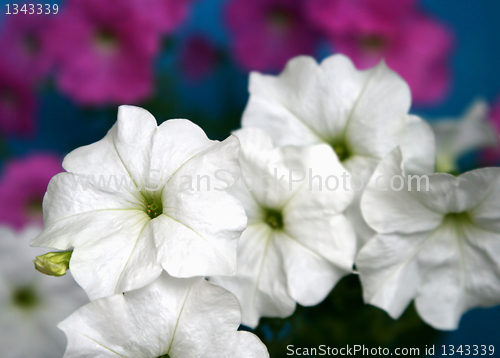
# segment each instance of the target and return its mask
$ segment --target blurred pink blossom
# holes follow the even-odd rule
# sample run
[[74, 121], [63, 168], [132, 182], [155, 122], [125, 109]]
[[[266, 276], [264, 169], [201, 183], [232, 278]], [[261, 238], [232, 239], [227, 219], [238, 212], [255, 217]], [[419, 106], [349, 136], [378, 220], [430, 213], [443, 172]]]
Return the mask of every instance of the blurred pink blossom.
[[136, 103], [150, 96], [153, 90], [153, 74], [154, 57], [158, 52], [160, 39], [158, 29], [138, 11], [131, 1], [125, 0], [70, 0], [58, 16], [50, 33], [50, 47], [57, 55], [57, 63], [56, 81], [61, 90], [80, 103], [96, 105], [111, 103]]
[[212, 72], [217, 65], [218, 55], [217, 49], [210, 39], [200, 34], [196, 34], [188, 38], [181, 53], [181, 65], [184, 73], [189, 80], [200, 80]]
[[399, 17], [403, 17], [415, 10], [415, 5], [418, 0], [310, 0], [305, 3], [307, 15], [314, 24], [321, 30], [331, 34], [348, 35], [361, 29], [365, 31], [381, 31], [382, 28], [389, 33], [395, 31], [397, 24], [395, 20]]
[[450, 85], [450, 57], [453, 46], [453, 34], [446, 26], [419, 11], [415, 6], [415, 0], [310, 0], [307, 8], [309, 17], [331, 40], [336, 50], [352, 58], [358, 68], [365, 69], [371, 67], [384, 58], [388, 66], [400, 74], [409, 84], [414, 102], [418, 104], [430, 104], [438, 102], [447, 95]]
[[145, 18], [159, 30], [161, 34], [166, 34], [170, 33], [178, 27], [188, 16], [191, 3], [195, 0], [128, 0], [136, 7], [136, 11], [140, 16]]
[[21, 77], [17, 75], [16, 71], [12, 71], [8, 66], [2, 65], [3, 61], [0, 61], [0, 132], [8, 135], [12, 134], [25, 135], [32, 133], [34, 129], [34, 119], [36, 108], [36, 101], [32, 86], [25, 77]]
[[309, 25], [303, 15], [304, 0], [233, 0], [226, 7], [227, 23], [232, 35], [232, 51], [237, 62], [246, 70], [281, 70], [289, 59], [298, 55], [305, 54], [309, 55], [313, 54], [317, 38], [316, 33]]
[[[482, 165], [485, 166], [489, 166], [498, 165], [500, 162], [500, 148], [495, 148], [493, 149], [487, 149], [482, 152], [481, 158], [483, 162]], [[496, 135], [499, 136], [500, 134], [500, 95], [493, 104], [490, 113], [489, 118], [491, 122], [496, 130]]]
[[42, 224], [42, 200], [50, 180], [55, 175], [63, 170], [61, 164], [61, 158], [51, 154], [35, 154], [26, 157], [11, 161], [5, 165], [0, 181], [0, 223], [8, 225], [16, 229], [20, 229], [29, 224]]
[[491, 110], [490, 114], [490, 118], [492, 122], [497, 129], [497, 132], [500, 133], [500, 96], [499, 96], [494, 103]]
[[24, 78], [28, 81], [36, 80], [45, 75], [50, 68], [51, 62], [51, 55], [47, 50], [45, 33], [50, 25], [54, 15], [33, 15], [18, 13], [17, 15], [7, 16], [0, 33], [0, 47], [2, 50], [2, 64], [7, 67], [9, 72], [15, 72], [19, 78]]

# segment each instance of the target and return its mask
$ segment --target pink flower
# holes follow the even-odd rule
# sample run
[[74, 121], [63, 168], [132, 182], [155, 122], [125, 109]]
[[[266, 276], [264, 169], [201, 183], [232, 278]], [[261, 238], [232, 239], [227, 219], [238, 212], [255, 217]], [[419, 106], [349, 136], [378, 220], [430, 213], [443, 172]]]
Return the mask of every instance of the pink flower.
[[183, 71], [187, 78], [191, 80], [200, 80], [212, 72], [217, 65], [218, 55], [217, 49], [211, 40], [200, 34], [196, 34], [188, 38], [181, 53], [181, 63]]
[[500, 95], [495, 102], [491, 110], [490, 114], [490, 118], [492, 122], [497, 129], [497, 132], [500, 133]]
[[148, 19], [148, 21], [156, 27], [162, 34], [166, 34], [170, 33], [174, 30], [185, 20], [189, 13], [190, 5], [194, 0], [130, 0], [135, 7], [140, 16]]
[[159, 47], [159, 33], [155, 26], [137, 12], [135, 6], [128, 0], [70, 0], [61, 12], [51, 31], [51, 46], [57, 53], [57, 67], [56, 79], [60, 88], [78, 102], [96, 105], [110, 103], [136, 103], [150, 96], [153, 90], [153, 61]]
[[413, 11], [417, 0], [310, 0], [306, 2], [306, 12], [312, 23], [315, 23], [318, 28], [326, 33], [347, 35], [351, 32], [361, 28], [367, 31], [384, 29], [387, 31], [394, 31], [397, 25], [394, 20], [400, 17], [405, 16]]
[[13, 71], [8, 67], [0, 63], [0, 131], [4, 134], [16, 134], [25, 135], [31, 133], [34, 128], [34, 119], [36, 107], [36, 102], [34, 93], [31, 84], [27, 82], [26, 78], [21, 78]]
[[28, 224], [42, 224], [42, 200], [50, 180], [54, 175], [62, 171], [61, 160], [59, 157], [49, 154], [36, 154], [13, 161], [5, 165], [2, 177], [0, 179], [0, 223], [9, 225], [17, 229], [21, 229]]
[[303, 0], [234, 0], [227, 5], [227, 22], [232, 35], [232, 48], [236, 61], [247, 70], [281, 70], [285, 64], [290, 58], [303, 54], [313, 54], [317, 37], [315, 32], [309, 26], [303, 15]]
[[[500, 148], [495, 148], [493, 149], [487, 149], [483, 150], [481, 154], [482, 166], [491, 166], [498, 165], [500, 161]], [[500, 95], [492, 106], [489, 116], [491, 122], [496, 130], [496, 135], [499, 136], [500, 134]]]
[[442, 24], [418, 11], [414, 6], [415, 0], [384, 1], [380, 0], [311, 0], [308, 4], [308, 15], [331, 39], [336, 50], [349, 56], [359, 68], [364, 69], [371, 67], [384, 58], [388, 66], [400, 74], [409, 84], [414, 102], [418, 104], [430, 104], [440, 101], [447, 94], [450, 83], [449, 61], [453, 42], [453, 36], [450, 30]]
[[36, 80], [47, 73], [51, 64], [51, 54], [47, 50], [45, 33], [50, 25], [54, 15], [34, 14], [31, 15], [27, 14], [19, 13], [16, 15], [7, 16], [0, 36], [0, 47], [2, 50], [3, 64], [9, 68], [9, 71], [15, 72], [17, 76], [24, 78], [28, 81]]

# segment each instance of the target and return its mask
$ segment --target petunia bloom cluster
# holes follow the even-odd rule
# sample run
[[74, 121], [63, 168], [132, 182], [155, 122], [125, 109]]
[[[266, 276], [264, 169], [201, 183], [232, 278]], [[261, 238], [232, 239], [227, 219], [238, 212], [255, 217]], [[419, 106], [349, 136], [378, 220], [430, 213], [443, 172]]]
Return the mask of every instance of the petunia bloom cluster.
[[[221, 185], [230, 186], [239, 175], [238, 157], [239, 145], [238, 138], [231, 136], [223, 142], [209, 140], [201, 129], [190, 121], [181, 119], [169, 120], [158, 126], [154, 117], [147, 111], [137, 107], [121, 106], [118, 112], [118, 121], [101, 141], [75, 150], [64, 159], [63, 166], [66, 171], [55, 176], [50, 182], [43, 202], [44, 230], [33, 240], [32, 245], [72, 251], [69, 266], [74, 278], [93, 302], [77, 311], [60, 325], [69, 338], [66, 356], [108, 355], [165, 357], [186, 356], [198, 357], [202, 352], [209, 351], [216, 357], [268, 357], [267, 350], [257, 338], [249, 333], [236, 331], [240, 323], [239, 305], [232, 294], [207, 282], [200, 277], [214, 275], [233, 275], [236, 269], [236, 253], [237, 241], [246, 226], [247, 218], [242, 204]], [[61, 255], [47, 255], [34, 262], [40, 271], [57, 276], [61, 274], [57, 259]], [[137, 341], [127, 341], [133, 327]], [[101, 318], [88, 326], [89, 318], [94, 315]], [[114, 333], [108, 336], [102, 335], [101, 330]], [[138, 320], [148, 324], [144, 327], [137, 325]], [[123, 334], [115, 334], [119, 326]], [[148, 332], [142, 340], [140, 332]], [[166, 314], [157, 316], [158, 311]]]
[[[420, 318], [437, 329], [456, 329], [462, 314], [472, 308], [500, 304], [500, 226], [500, 169], [481, 168], [458, 176], [435, 172], [436, 146], [432, 129], [419, 117], [409, 114], [411, 96], [407, 83], [382, 62], [367, 70], [357, 70], [349, 58], [337, 54], [318, 64], [310, 57], [293, 58], [278, 77], [253, 73], [250, 77], [250, 98], [242, 119], [242, 128], [222, 142], [209, 140], [201, 128], [186, 119], [171, 119], [158, 126], [152, 114], [138, 107], [120, 106], [116, 123], [101, 141], [75, 150], [62, 161], [65, 171], [52, 178], [44, 198], [44, 230], [31, 244], [64, 251], [42, 257], [36, 264], [43, 273], [64, 274], [69, 259], [70, 272], [92, 301], [58, 325], [68, 335], [67, 357], [104, 356], [143, 357], [268, 357], [268, 351], [254, 334], [236, 331], [240, 324], [256, 328], [261, 317], [288, 317], [297, 305], [310, 306], [320, 303], [342, 277], [357, 271], [361, 280], [365, 302], [379, 307], [397, 319], [414, 298]], [[55, 259], [65, 257], [63, 268]]]

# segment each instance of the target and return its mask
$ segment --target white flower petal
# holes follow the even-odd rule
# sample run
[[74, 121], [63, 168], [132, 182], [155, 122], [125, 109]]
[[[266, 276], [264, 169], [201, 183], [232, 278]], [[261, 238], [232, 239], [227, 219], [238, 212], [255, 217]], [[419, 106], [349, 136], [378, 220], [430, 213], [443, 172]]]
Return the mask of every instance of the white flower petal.
[[248, 221], [248, 225], [256, 222], [260, 222], [262, 215], [262, 209], [260, 205], [256, 202], [254, 197], [252, 191], [248, 190], [247, 183], [246, 185], [241, 178], [237, 183], [229, 188], [228, 192], [237, 197], [240, 202], [243, 206], [245, 210], [247, 217]]
[[153, 228], [158, 252], [158, 260], [164, 269], [171, 275], [177, 277], [187, 277], [207, 275], [231, 275], [235, 273], [236, 259], [236, 251], [237, 239], [239, 235], [228, 242], [215, 238], [205, 237], [186, 224], [179, 221], [169, 216], [162, 215], [150, 224]]
[[413, 115], [408, 115], [408, 122], [400, 141], [400, 148], [402, 152], [404, 160], [405, 170], [406, 173], [423, 175], [433, 173], [435, 168], [435, 159], [436, 147], [434, 135], [431, 127], [425, 121], [418, 117]]
[[461, 118], [445, 118], [431, 122], [436, 137], [438, 170], [455, 170], [456, 162], [460, 156], [472, 150], [482, 148], [493, 147], [498, 146], [499, 141], [496, 130], [488, 119], [489, 108], [485, 101], [478, 99], [473, 102]]
[[[161, 266], [158, 261], [154, 237], [153, 234], [152, 222], [148, 222], [143, 227], [136, 240], [133, 248], [129, 255], [127, 260], [120, 273], [116, 286], [115, 293], [125, 292], [145, 285], [151, 282], [161, 274], [162, 270]], [[119, 254], [123, 254], [127, 251], [124, 247]]]
[[379, 163], [379, 159], [372, 158], [360, 156], [353, 156], [344, 161], [342, 164], [348, 171], [351, 175], [346, 184], [349, 190], [355, 190], [360, 197], [362, 191], [366, 186], [369, 180], [375, 169]]
[[[237, 241], [246, 226], [246, 217], [244, 209], [236, 198], [229, 194], [224, 186], [232, 185], [239, 175], [236, 159], [238, 153], [239, 143], [237, 137], [230, 137], [225, 141], [215, 145], [193, 157], [180, 167], [169, 181], [163, 193], [164, 210], [158, 219], [162, 225], [154, 223], [156, 245], [159, 251], [159, 260], [170, 274], [177, 277], [185, 277], [205, 275], [229, 275], [234, 274], [236, 262], [236, 249]], [[185, 179], [192, 180], [193, 189], [181, 190]]]
[[[161, 274], [161, 266], [157, 263], [156, 252], [150, 227], [152, 223], [144, 219], [138, 222], [128, 221], [123, 222], [122, 230], [108, 236], [100, 236], [98, 240], [75, 247], [70, 263], [70, 268], [76, 281], [84, 288], [91, 300], [123, 292], [138, 287], [142, 287], [155, 280]], [[116, 250], [117, 246], [121, 250]]]
[[366, 303], [372, 304], [387, 311], [394, 318], [398, 318], [403, 312], [417, 293], [420, 278], [415, 257], [416, 251], [427, 239], [424, 234], [408, 235], [404, 241], [397, 235], [377, 235], [364, 246], [359, 253], [356, 260], [356, 267], [360, 272], [360, 278], [363, 289], [363, 296]]
[[358, 197], [353, 202], [351, 206], [345, 211], [345, 215], [348, 220], [352, 226], [355, 230], [357, 241], [357, 251], [370, 239], [377, 234], [372, 228], [365, 220], [360, 207], [360, 198]]
[[[235, 136], [231, 136], [222, 142], [214, 142], [211, 146], [191, 157], [175, 171], [166, 184], [166, 188], [170, 189], [174, 192], [185, 192], [192, 188], [194, 191], [205, 192], [213, 191], [218, 192], [223, 192], [235, 182], [240, 177], [240, 171], [238, 163], [239, 145], [239, 141]], [[184, 185], [188, 182], [188, 178], [191, 182], [191, 187]]]
[[243, 331], [240, 331], [229, 334], [216, 342], [220, 348], [214, 349], [213, 353], [208, 353], [207, 357], [222, 358], [234, 358], [232, 357], [250, 358], [269, 357], [266, 347], [262, 343], [257, 336], [249, 332]]
[[307, 250], [330, 262], [338, 270], [343, 272], [342, 277], [352, 271], [352, 266], [356, 252], [356, 243], [354, 230], [351, 224], [344, 215], [334, 215], [325, 212], [319, 209], [309, 211], [304, 208], [303, 210], [298, 210], [285, 216], [285, 220], [286, 234]]
[[65, 158], [63, 166], [68, 172], [96, 175], [108, 174], [115, 175], [126, 175], [132, 178], [137, 186], [142, 186], [142, 176], [148, 168], [148, 164], [150, 160], [150, 147], [149, 143], [157, 128], [156, 120], [149, 112], [141, 108], [132, 106], [120, 106], [118, 110], [118, 120], [102, 140], [93, 144], [76, 149]]
[[[168, 180], [182, 165], [198, 154], [213, 146], [216, 142], [209, 140], [203, 130], [195, 124], [185, 119], [167, 120], [161, 124], [155, 134], [151, 150], [152, 152], [150, 166], [150, 179], [156, 179], [161, 182]], [[154, 188], [157, 183], [151, 182], [150, 187]], [[233, 144], [235, 152], [237, 149], [237, 144]]]
[[499, 141], [498, 135], [492, 122], [488, 118], [490, 109], [487, 103], [481, 99], [476, 99], [469, 107], [466, 111], [459, 134], [454, 143], [455, 153], [460, 154], [475, 148], [488, 147], [494, 147], [498, 145]]
[[287, 286], [290, 296], [298, 303], [305, 306], [310, 306], [315, 305], [323, 301], [335, 285], [340, 279], [351, 271], [352, 265], [348, 268], [342, 267], [342, 268], [332, 264], [320, 254], [316, 250], [312, 250], [301, 242], [282, 232], [277, 232], [272, 240], [275, 240], [283, 258], [283, 263], [287, 278]]
[[348, 219], [352, 224], [356, 232], [358, 249], [362, 247], [367, 241], [375, 235], [375, 231], [370, 227], [363, 217], [360, 205], [361, 197], [369, 182], [370, 178], [378, 164], [380, 160], [373, 158], [358, 156], [352, 156], [342, 163], [351, 174], [345, 184], [348, 189], [355, 192], [355, 196], [350, 206], [346, 209], [345, 214]]
[[327, 57], [320, 65], [321, 73], [320, 72], [321, 80], [320, 93], [319, 97], [323, 111], [322, 115], [323, 125], [323, 132], [328, 133], [327, 138], [332, 139], [339, 138], [353, 118], [353, 111], [359, 101], [363, 101], [370, 79], [372, 75], [370, 71], [358, 71], [352, 62], [348, 57], [341, 55]]
[[299, 175], [295, 180], [303, 179], [294, 186], [292, 196], [289, 197], [286, 206], [291, 211], [296, 208], [302, 207], [303, 209], [307, 208], [313, 210], [320, 208], [334, 214], [342, 213], [352, 202], [355, 196], [355, 192], [350, 187], [348, 183], [351, 175], [338, 160], [331, 147], [324, 144], [306, 147], [291, 147], [293, 146], [279, 148], [279, 152], [282, 153], [282, 160], [286, 162], [288, 166], [298, 172], [301, 171], [303, 175]]
[[[270, 356], [260, 340], [249, 337], [249, 332], [236, 332], [240, 319], [238, 302], [233, 295], [221, 288], [206, 282], [203, 278], [185, 279], [175, 279], [164, 273], [160, 278], [147, 287], [121, 295], [117, 295], [94, 301], [78, 310], [59, 325], [69, 338], [65, 357], [114, 357], [119, 356], [132, 358], [137, 356], [156, 357], [167, 354], [172, 357], [241, 357], [262, 358]], [[242, 345], [234, 344], [241, 341]]]
[[257, 128], [245, 128], [234, 133], [239, 139], [246, 151], [240, 151], [239, 159], [241, 170], [242, 182], [246, 187], [250, 195], [255, 198], [260, 205], [271, 208], [283, 206], [294, 194], [295, 189], [303, 184], [301, 183], [291, 183], [289, 179], [293, 169], [300, 169], [305, 172], [305, 169], [301, 159], [304, 155], [303, 150], [290, 148], [286, 154], [286, 147], [279, 150], [275, 150], [270, 137], [263, 131]]
[[287, 289], [285, 272], [283, 266], [283, 259], [273, 237], [273, 233], [267, 225], [261, 223], [247, 226], [238, 244], [238, 262], [236, 275], [232, 277], [210, 277], [211, 281], [227, 289], [237, 296], [242, 308], [242, 324], [253, 328], [257, 326], [261, 316], [285, 318], [295, 311], [295, 302], [290, 296]]
[[467, 244], [463, 246], [464, 252], [466, 257], [465, 262], [466, 285], [467, 289], [467, 296], [465, 309], [469, 309], [473, 307], [488, 307], [500, 304], [500, 244], [500, 233], [493, 233], [474, 226], [464, 226], [464, 238]]
[[457, 192], [459, 205], [460, 207], [458, 211], [471, 211], [471, 215], [475, 220], [475, 222], [482, 221], [484, 217], [483, 215], [490, 213], [492, 217], [500, 208], [500, 178], [500, 168], [483, 168], [465, 173], [457, 178]]
[[[347, 186], [344, 186], [342, 174], [349, 178], [349, 174], [338, 161], [330, 147], [324, 145], [310, 146], [302, 152], [302, 166], [311, 169], [304, 180], [304, 184], [299, 187], [284, 208], [283, 213], [286, 233], [305, 246], [328, 260], [335, 266], [347, 273], [351, 271], [356, 247], [356, 238], [351, 225], [342, 214], [351, 203], [356, 193]], [[287, 154], [291, 152], [293, 147], [283, 148]]]
[[[469, 256], [464, 250], [466, 237], [456, 233], [457, 229], [454, 225], [444, 224], [428, 237], [429, 244], [423, 246], [418, 252], [417, 265], [421, 268], [419, 274], [421, 276], [418, 295], [415, 299], [416, 308], [423, 320], [434, 327], [440, 329], [456, 329], [462, 314], [467, 310], [467, 276], [474, 279], [474, 269], [468, 273]], [[472, 293], [473, 297], [477, 293]]]
[[260, 127], [270, 134], [276, 144], [281, 145], [308, 143], [320, 143], [322, 138], [319, 134], [323, 129], [320, 101], [321, 96], [320, 69], [313, 57], [300, 56], [289, 61], [283, 73], [279, 77], [251, 73], [249, 89], [251, 94], [241, 122], [243, 127]]
[[[400, 149], [396, 149], [381, 162], [375, 171], [361, 199], [361, 209], [365, 220], [373, 229], [380, 233], [390, 233], [394, 232], [409, 233], [425, 230], [431, 230], [437, 227], [442, 220], [443, 215], [428, 209], [432, 205], [436, 206], [443, 201], [439, 198], [432, 203], [435, 192], [425, 192], [425, 180], [421, 182], [421, 191], [417, 192], [417, 183], [414, 178], [413, 191], [409, 191], [402, 167], [403, 159]], [[450, 186], [445, 186], [441, 193], [446, 193]], [[395, 190], [400, 188], [401, 178], [404, 186], [399, 190]], [[401, 177], [393, 181], [392, 187], [391, 180], [397, 176]], [[445, 207], [442, 212], [446, 212]]]
[[134, 223], [143, 220], [146, 216], [142, 211], [132, 210], [107, 210], [103, 211], [96, 211], [69, 216], [69, 217], [56, 221], [51, 225], [47, 225], [37, 238], [32, 240], [31, 246], [53, 248], [60, 250], [64, 250], [82, 245], [89, 245], [95, 243], [101, 238], [117, 234], [129, 226], [130, 222]]
[[387, 67], [383, 61], [375, 67], [366, 71], [367, 77], [357, 100], [352, 107], [346, 127], [346, 139], [355, 154], [371, 157], [382, 158], [400, 142], [399, 136], [406, 126], [406, 118], [411, 102], [411, 95], [408, 85], [394, 72]]
[[[44, 221], [44, 227], [49, 229], [53, 226], [59, 225], [66, 220], [72, 220], [79, 215], [93, 213], [100, 213], [104, 215], [112, 215], [118, 211], [133, 209], [142, 210], [141, 203], [127, 190], [114, 191], [112, 186], [108, 187], [104, 187], [95, 181], [89, 181], [87, 177], [81, 175], [70, 173], [60, 173], [51, 179], [46, 192], [43, 203]], [[38, 239], [34, 241], [36, 245], [44, 246], [48, 245]]]
[[362, 247], [367, 241], [375, 235], [375, 231], [367, 224], [361, 213], [360, 201], [364, 190], [368, 184], [370, 178], [378, 164], [379, 160], [374, 158], [364, 157], [358, 155], [349, 158], [341, 164], [347, 169], [350, 174], [345, 180], [343, 177], [339, 184], [340, 189], [346, 188], [355, 195], [349, 206], [345, 211], [345, 215], [349, 220], [356, 231], [357, 243], [358, 248]]

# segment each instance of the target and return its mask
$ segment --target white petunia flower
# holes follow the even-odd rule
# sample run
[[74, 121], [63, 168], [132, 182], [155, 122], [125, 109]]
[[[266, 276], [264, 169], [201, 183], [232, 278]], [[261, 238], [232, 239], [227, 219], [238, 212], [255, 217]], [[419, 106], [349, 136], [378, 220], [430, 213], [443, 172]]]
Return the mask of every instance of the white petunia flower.
[[240, 310], [238, 302], [231, 293], [206, 281], [202, 278], [177, 279], [163, 273], [158, 279], [148, 286], [137, 290], [100, 299], [92, 302], [79, 309], [58, 325], [68, 337], [68, 345], [64, 358], [89, 357], [107, 357], [188, 358], [262, 358], [269, 357], [266, 347], [253, 333], [237, 330], [240, 323]]
[[[263, 75], [258, 73], [252, 73], [250, 77], [250, 98], [242, 119], [242, 127], [258, 127], [263, 129], [270, 135], [276, 145], [306, 145], [326, 143], [332, 147], [344, 166], [353, 175], [353, 187], [361, 188], [369, 179], [379, 161], [398, 145], [402, 147], [405, 158], [410, 159], [408, 170], [414, 173], [427, 173], [434, 170], [434, 157], [435, 153], [433, 133], [427, 124], [419, 118], [408, 114], [411, 102], [411, 94], [408, 86], [403, 79], [382, 62], [373, 68], [365, 71], [358, 71], [347, 57], [339, 54], [325, 59], [319, 66], [312, 57], [300, 56], [289, 61], [284, 71], [278, 76]], [[359, 195], [348, 210], [347, 215], [353, 222], [362, 243], [374, 234], [362, 219], [359, 207], [360, 190]]]
[[308, 306], [317, 304], [325, 298], [340, 278], [351, 272], [356, 248], [356, 241], [353, 227], [342, 213], [354, 198], [354, 192], [345, 190], [342, 175], [348, 175], [329, 146], [323, 145], [304, 147], [287, 146], [275, 149], [269, 136], [258, 128], [246, 128], [235, 133], [241, 141], [240, 162], [243, 180], [231, 189], [242, 202], [248, 215], [248, 225], [238, 244], [238, 263], [236, 277], [211, 277], [212, 281], [228, 289], [238, 297], [242, 306], [242, 323], [255, 328], [261, 316], [274, 317], [285, 317], [291, 315], [295, 308], [295, 302]]
[[475, 100], [470, 106], [464, 115], [460, 118], [446, 118], [431, 122], [436, 138], [436, 170], [439, 172], [450, 172], [457, 171], [457, 161], [461, 155], [465, 154], [469, 151], [476, 149], [498, 146], [498, 141], [496, 131], [491, 123], [488, 119], [489, 107], [483, 100]]
[[[414, 298], [416, 309], [424, 321], [438, 329], [457, 329], [461, 315], [471, 308], [492, 306], [500, 303], [500, 168], [486, 168], [472, 171], [457, 177], [442, 173], [428, 175], [428, 192], [425, 176], [421, 179], [419, 191], [417, 178], [409, 180], [402, 168], [402, 154], [397, 148], [378, 166], [362, 198], [361, 206], [364, 217], [378, 234], [362, 248], [356, 260], [356, 266], [360, 273], [365, 302], [372, 304], [385, 310], [394, 318], [398, 318]], [[405, 176], [403, 181], [396, 176]], [[389, 180], [393, 180], [392, 188]]]
[[59, 174], [51, 180], [44, 199], [44, 230], [32, 245], [65, 250], [74, 246], [70, 268], [76, 280], [86, 291], [90, 298], [94, 299], [142, 287], [156, 279], [164, 268], [171, 276], [184, 277], [211, 275], [230, 275], [235, 273], [237, 241], [246, 225], [246, 215], [239, 201], [224, 190], [239, 173], [237, 158], [240, 144], [234, 135], [222, 142], [209, 140], [199, 127], [187, 120], [169, 120], [158, 126], [153, 116], [145, 110], [137, 107], [121, 106], [118, 112], [118, 121], [101, 141], [75, 150], [64, 159], [63, 166], [68, 172]]
[[44, 250], [29, 248], [29, 241], [38, 235], [42, 229], [29, 227], [18, 233], [13, 232], [11, 228], [1, 227], [0, 232], [0, 356], [8, 358], [24, 358], [28, 357], [51, 358], [62, 356], [66, 342], [64, 334], [57, 329], [57, 323], [88, 301], [84, 292], [69, 275], [59, 278], [45, 276], [35, 270], [32, 261], [36, 255], [41, 254]]

